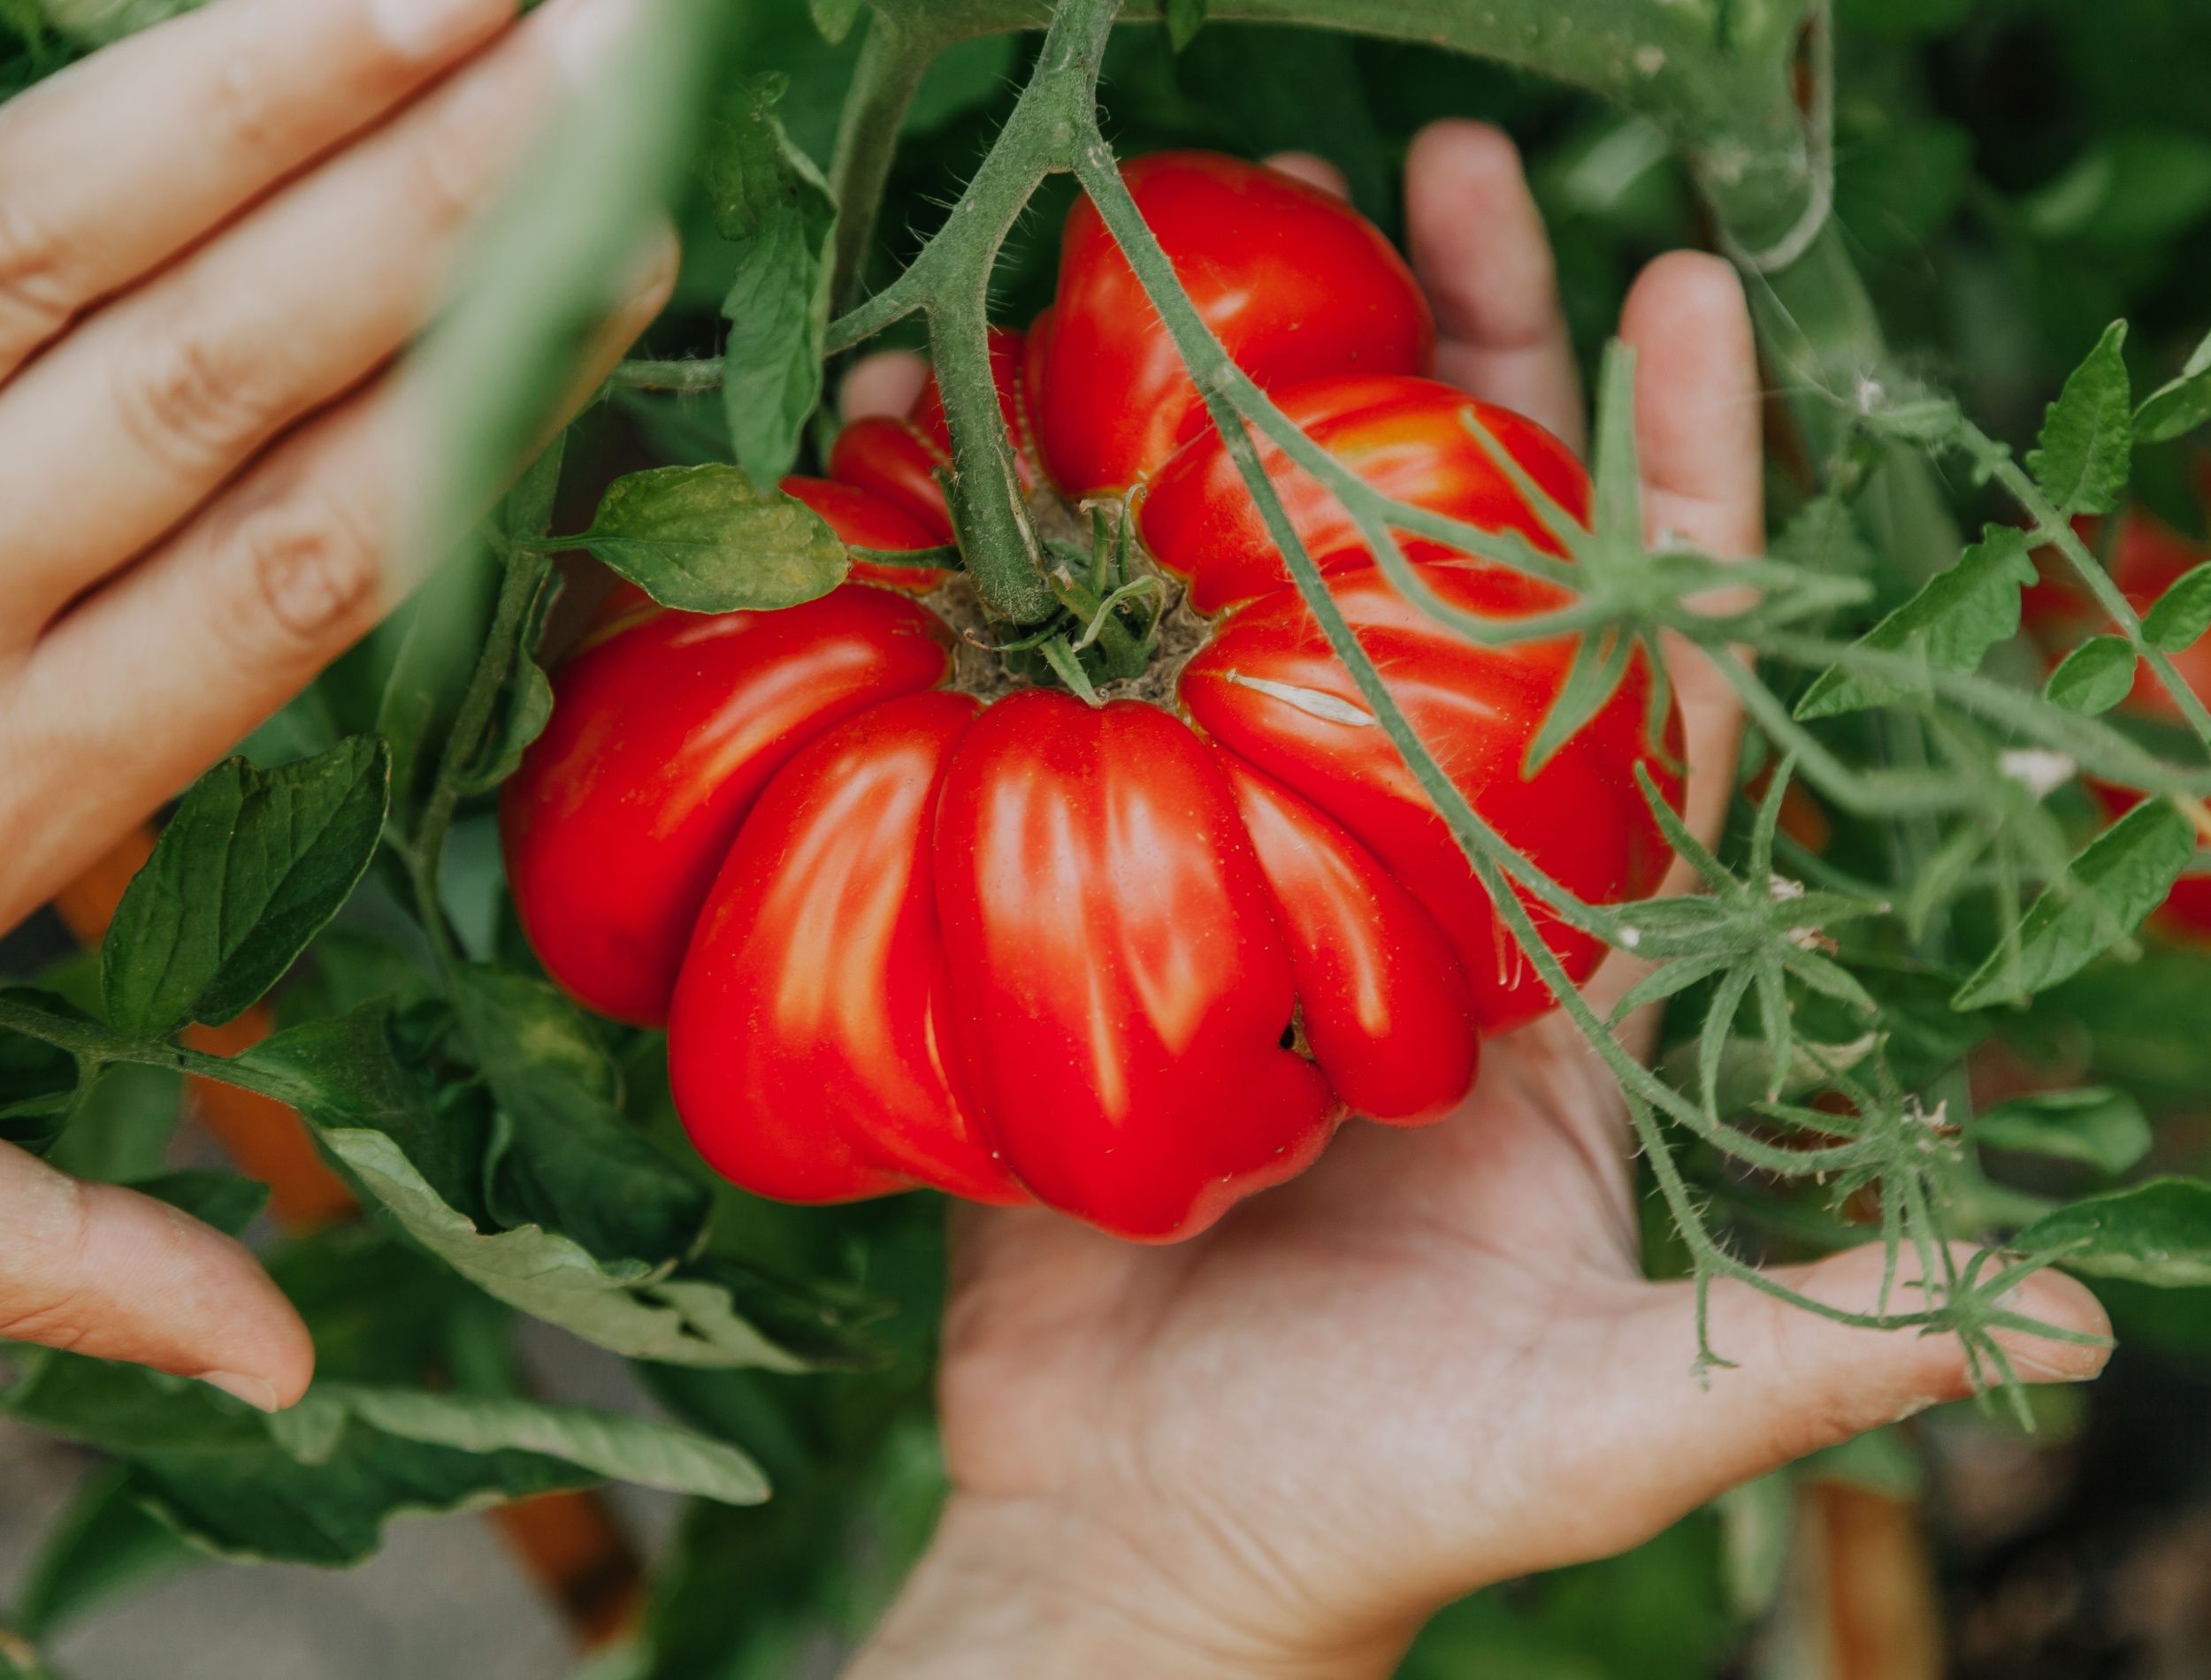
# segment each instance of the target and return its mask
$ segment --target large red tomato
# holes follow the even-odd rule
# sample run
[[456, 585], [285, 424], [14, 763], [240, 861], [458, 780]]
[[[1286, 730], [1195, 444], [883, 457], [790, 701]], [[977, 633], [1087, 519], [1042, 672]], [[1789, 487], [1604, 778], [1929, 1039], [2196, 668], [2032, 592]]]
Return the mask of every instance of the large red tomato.
[[[677, 1106], [706, 1158], [740, 1185], [794, 1201], [833, 1201], [924, 1183], [989, 1203], [1036, 1199], [1129, 1238], [1174, 1239], [1312, 1162], [1345, 1113], [1414, 1124], [1448, 1111], [1472, 1085], [1481, 1037], [1530, 1018], [1549, 1003], [1450, 836], [1328, 649], [1208, 434], [1144, 465], [1143, 537], [1215, 621], [1165, 704], [1021, 689], [988, 705], [950, 689], [952, 635], [925, 606], [863, 582], [786, 612], [694, 618], [625, 601], [555, 674], [555, 720], [508, 789], [503, 821], [518, 913], [555, 979], [593, 1005], [640, 1022], [667, 1019]], [[1277, 459], [1269, 463], [1345, 615], [1428, 747], [1488, 823], [1578, 896], [1611, 901], [1652, 890], [1668, 855], [1633, 780], [1640, 761], [1676, 797], [1679, 742], [1644, 739], [1650, 675], [1635, 661], [1616, 695], [1532, 780], [1521, 775], [1527, 744], [1561, 688], [1571, 643], [1477, 648], [1401, 599], [1312, 485]], [[1588, 492], [1580, 467], [1540, 428], [1419, 378], [1334, 371], [1279, 390], [1283, 405], [1352, 468], [1407, 500], [1559, 547], [1465, 426], [1475, 413], [1563, 509], [1578, 515]], [[937, 535], [942, 414], [927, 393], [908, 419], [848, 431], [831, 460], [840, 490], [793, 486], [852, 544], [863, 530]], [[1465, 611], [1506, 619], [1555, 607], [1560, 591], [1427, 543], [1412, 551], [1430, 586]], [[1238, 223], [1227, 217], [1175, 231], [1169, 250], [1224, 296], [1237, 286]], [[1009, 334], [993, 347], [1009, 425], [1052, 406]], [[1602, 953], [1538, 913], [1547, 942], [1578, 981]], [[1313, 297], [1314, 342], [1359, 338]], [[1288, 259], [1280, 241], [1248, 241], [1259, 278]], [[1093, 443], [1120, 447], [1118, 409], [1103, 410]], [[1258, 171], [1181, 164], [1243, 181]]]

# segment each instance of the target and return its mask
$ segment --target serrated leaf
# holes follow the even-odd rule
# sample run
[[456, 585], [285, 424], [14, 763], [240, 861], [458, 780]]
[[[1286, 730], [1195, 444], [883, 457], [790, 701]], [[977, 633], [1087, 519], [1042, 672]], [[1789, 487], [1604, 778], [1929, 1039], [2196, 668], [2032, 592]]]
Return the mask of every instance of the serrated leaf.
[[2137, 444], [2154, 444], [2170, 441], [2211, 422], [2211, 335], [2207, 335], [2189, 357], [2180, 374], [2148, 396], [2135, 411], [2134, 427]]
[[[674, 1260], [601, 1259], [572, 1236], [532, 1225], [501, 1230], [486, 1209], [483, 1184], [489, 1141], [432, 1109], [419, 1078], [395, 1053], [391, 1017], [381, 1005], [371, 1005], [345, 1017], [312, 1021], [279, 1035], [240, 1057], [241, 1066], [277, 1085], [277, 1094], [302, 1112], [364, 1195], [432, 1254], [491, 1296], [626, 1356], [708, 1367], [754, 1365], [787, 1371], [851, 1360], [840, 1316], [821, 1301], [697, 1262], [679, 1269]], [[754, 1320], [769, 1315], [777, 1319], [771, 1334]]]
[[1792, 516], [1773, 545], [1772, 557], [1820, 574], [1861, 576], [1872, 572], [1878, 558], [1862, 533], [1851, 499], [1836, 493], [1815, 497]]
[[2196, 851], [2193, 828], [2169, 803], [2153, 799], [2137, 806], [2099, 836], [2074, 859], [2068, 878], [2053, 882], [2039, 895], [2022, 922], [2016, 971], [2001, 947], [1959, 988], [1951, 1003], [1955, 1010], [1971, 1009], [2046, 989], [2071, 976], [2127, 936], [2161, 903]]
[[2108, 1088], [2097, 1087], [2035, 1094], [2004, 1102], [1978, 1117], [1970, 1128], [1971, 1140], [1983, 1147], [2064, 1159], [2084, 1165], [2113, 1178], [2137, 1164], [2151, 1149], [2154, 1134], [2138, 1103], [2127, 1093]]
[[481, 1455], [519, 1451], [562, 1460], [605, 1478], [727, 1504], [753, 1504], [768, 1497], [768, 1483], [755, 1464], [736, 1447], [670, 1425], [638, 1417], [507, 1397], [331, 1383], [317, 1385], [291, 1413], [279, 1415], [278, 1430], [295, 1429], [317, 1444], [332, 1429], [316, 1412], [328, 1408], [395, 1438]]
[[615, 1071], [587, 1019], [563, 995], [539, 979], [477, 964], [457, 972], [452, 993], [456, 1013], [505, 1121], [486, 1168], [487, 1205], [493, 1218], [509, 1227], [534, 1224], [566, 1233], [601, 1260], [679, 1261], [698, 1250], [712, 1203], [708, 1191], [622, 1119]]
[[2175, 653], [2186, 650], [2211, 629], [2211, 561], [2195, 567], [2173, 582], [2143, 617], [2144, 630], [2148, 640], [2165, 653]]
[[1165, 0], [1163, 16], [1173, 50], [1179, 53], [1188, 47], [1205, 21], [1207, 13], [1207, 0]]
[[788, 83], [781, 76], [762, 76], [745, 83], [722, 109], [701, 168], [717, 228], [734, 248], [733, 279], [722, 309], [729, 325], [722, 397], [737, 462], [761, 483], [778, 479], [795, 464], [806, 424], [821, 400], [837, 212], [827, 182], [811, 160], [790, 141], [773, 112]]
[[380, 738], [356, 737], [313, 759], [263, 772], [241, 759], [229, 760], [199, 779], [162, 834], [150, 859], [126, 889], [102, 949], [103, 989], [109, 1023], [120, 1031], [150, 1036], [164, 1034], [190, 1019], [214, 1024], [233, 1019], [275, 983], [350, 895], [373, 856], [386, 812], [389, 758]]
[[2046, 696], [2053, 703], [2084, 715], [2098, 715], [2119, 704], [2132, 689], [2136, 673], [2136, 655], [2132, 645], [2122, 636], [2107, 635], [2092, 638], [2073, 649], [2052, 673], [2046, 686]]
[[183, 1378], [71, 1355], [41, 1352], [25, 1361], [26, 1374], [0, 1401], [17, 1417], [123, 1458], [133, 1467], [129, 1493], [194, 1544], [230, 1556], [343, 1566], [371, 1554], [393, 1516], [440, 1511], [593, 1484], [610, 1475], [719, 1501], [754, 1502], [767, 1492], [757, 1469], [736, 1448], [666, 1424], [507, 1398], [340, 1384], [318, 1385], [291, 1411], [266, 1416]]
[[864, 0], [809, 0], [811, 16], [817, 30], [831, 46], [842, 45], [864, 10]]
[[2026, 458], [2026, 469], [2065, 515], [2109, 513], [2130, 477], [2134, 431], [2131, 382], [2123, 355], [2126, 324], [2120, 320], [2108, 327], [2091, 353], [2072, 373], [2046, 415], [2039, 445]]
[[[1934, 577], [1860, 638], [1859, 645], [1892, 653], [1916, 653], [1931, 669], [1962, 674], [1976, 670], [1990, 648], [2017, 633], [2021, 590], [2038, 577], [2028, 552], [2025, 533], [2013, 527], [1991, 525], [1950, 569]], [[1884, 676], [1852, 674], [1838, 664], [1815, 681], [1798, 705], [1795, 715], [1805, 720], [1888, 704], [1917, 691], [1912, 685]]]
[[2039, 1218], [2017, 1234], [2010, 1246], [2024, 1255], [2050, 1259], [2069, 1270], [2093, 1276], [2168, 1287], [2211, 1287], [2211, 1184], [2190, 1179], [2166, 1178], [2077, 1203]]
[[738, 468], [718, 464], [652, 469], [617, 479], [608, 490], [592, 529], [575, 541], [666, 607], [696, 613], [780, 607], [815, 599], [842, 583], [850, 565], [844, 546], [814, 511], [779, 491], [761, 490]]

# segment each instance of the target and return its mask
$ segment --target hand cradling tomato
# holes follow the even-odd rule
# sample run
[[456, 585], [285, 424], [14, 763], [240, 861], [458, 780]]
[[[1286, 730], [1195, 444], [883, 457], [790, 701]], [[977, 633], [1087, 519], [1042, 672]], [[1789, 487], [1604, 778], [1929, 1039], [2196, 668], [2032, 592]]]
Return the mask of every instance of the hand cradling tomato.
[[[1023, 686], [989, 702], [954, 689], [953, 633], [913, 595], [942, 575], [873, 560], [828, 597], [783, 611], [698, 616], [625, 605], [556, 674], [555, 718], [506, 791], [502, 827], [518, 913], [549, 973], [582, 1002], [631, 1022], [667, 1025], [676, 1103], [704, 1157], [740, 1186], [791, 1201], [838, 1201], [924, 1184], [992, 1203], [1036, 1200], [1132, 1239], [1179, 1239], [1312, 1162], [1347, 1111], [1399, 1125], [1437, 1119], [1470, 1089], [1482, 1038], [1532, 1019], [1550, 1003], [1454, 842], [1321, 637], [1125, 263], [1086, 205], [1070, 218], [1056, 303], [1029, 333], [992, 336], [1002, 411], [1027, 474], [1069, 500], [1125, 494], [1146, 552], [1208, 622], [1163, 703]], [[1349, 207], [1270, 170], [1205, 154], [1160, 154], [1128, 166], [1128, 183], [1210, 325], [1308, 434], [1395, 497], [1561, 547], [1463, 423], [1469, 410], [1557, 503], [1579, 515], [1589, 493], [1581, 466], [1542, 429], [1426, 378], [1434, 339], [1427, 307], [1397, 254]], [[1600, 713], [1531, 779], [1520, 774], [1528, 745], [1565, 678], [1571, 640], [1476, 647], [1399, 597], [1325, 492], [1274, 456], [1266, 465], [1338, 603], [1425, 742], [1487, 823], [1581, 898], [1618, 902], [1654, 890], [1669, 856], [1633, 779], [1639, 761], [1677, 801], [1679, 742], [1645, 739], [1650, 676], [1639, 661]], [[907, 418], [856, 422], [831, 452], [830, 479], [787, 482], [849, 545], [895, 554], [946, 543], [945, 416], [932, 385]], [[1557, 588], [1427, 542], [1406, 545], [1432, 587], [1461, 609], [1509, 618], [1559, 606]], [[1602, 951], [1531, 903], [1547, 941], [1578, 981]]]

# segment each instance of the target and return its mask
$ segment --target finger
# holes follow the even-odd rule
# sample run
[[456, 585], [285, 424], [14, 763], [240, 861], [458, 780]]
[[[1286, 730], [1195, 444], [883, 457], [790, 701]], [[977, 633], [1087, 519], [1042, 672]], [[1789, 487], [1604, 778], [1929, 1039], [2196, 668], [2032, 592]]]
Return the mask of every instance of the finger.
[[0, 378], [82, 309], [153, 269], [319, 154], [370, 124], [503, 27], [516, 14], [515, 0], [226, 0], [142, 33], [52, 78], [0, 110]]
[[[1670, 1287], [1634, 1312], [1604, 1346], [1610, 1369], [1598, 1379], [1617, 1411], [1595, 1425], [1618, 1451], [1590, 1458], [1588, 1472], [1603, 1482], [1606, 1501], [1639, 1531], [1620, 1542], [1628, 1545], [1737, 1484], [1939, 1402], [1965, 1398], [1974, 1387], [1966, 1352], [1956, 1337], [1847, 1327], [1734, 1281], [1715, 1285], [1710, 1303], [1710, 1345], [1735, 1364], [1699, 1381], [1691, 1370], [1696, 1350], [1694, 1298], [1688, 1285]], [[1863, 1315], [1882, 1310], [1883, 1254], [1874, 1244], [1774, 1274], [1801, 1293], [1828, 1306]], [[2077, 1334], [2108, 1337], [2109, 1323], [2092, 1294], [2072, 1279], [2046, 1271], [2021, 1285], [2015, 1312]], [[2109, 1350], [2005, 1329], [1994, 1333], [2022, 1379], [2032, 1383], [2084, 1381], [2101, 1371]], [[1913, 1311], [1923, 1302], [1908, 1263], [1886, 1306], [1890, 1312]], [[1961, 1264], [1971, 1250], [1960, 1244], [1954, 1256]]]
[[874, 416], [904, 416], [919, 399], [930, 376], [930, 365], [925, 357], [910, 351], [894, 350], [870, 355], [858, 362], [845, 377], [839, 391], [839, 411], [846, 422]]
[[[1680, 542], [1725, 558], [1756, 554], [1763, 543], [1762, 417], [1755, 340], [1741, 284], [1729, 263], [1709, 255], [1679, 251], [1655, 260], [1636, 280], [1622, 313], [1621, 339], [1636, 351], [1635, 412], [1647, 539], [1655, 546]], [[1722, 673], [1684, 642], [1669, 640], [1669, 668], [1681, 711], [1690, 773], [1685, 813], [1691, 829], [1709, 844], [1718, 836], [1732, 792], [1742, 723], [1740, 705]], [[1687, 866], [1677, 864], [1672, 890], [1687, 887]], [[1702, 604], [1724, 611], [1741, 602], [1718, 599]]]
[[1412, 261], [1437, 314], [1439, 376], [1478, 397], [1534, 418], [1579, 453], [1586, 445], [1586, 424], [1579, 374], [1559, 300], [1551, 248], [1513, 143], [1502, 131], [1484, 123], [1452, 119], [1429, 125], [1413, 140], [1406, 167], [1406, 210]]
[[207, 1381], [266, 1411], [293, 1403], [303, 1393], [313, 1372], [314, 1351], [306, 1328], [293, 1307], [243, 1246], [163, 1203], [118, 1187], [78, 1182], [13, 1147], [0, 1145], [0, 1223], [9, 1233], [0, 1250], [0, 1337], [142, 1364]]
[[1341, 200], [1349, 200], [1350, 193], [1348, 179], [1337, 165], [1318, 154], [1297, 151], [1274, 154], [1266, 160], [1268, 166]]
[[[409, 447], [425, 430], [396, 372], [297, 431], [146, 561], [73, 608], [27, 655], [1, 725], [0, 740], [15, 757], [0, 815], [0, 851], [11, 864], [0, 890], [0, 926], [11, 925], [128, 826], [140, 821], [300, 689], [419, 581], [400, 572], [418, 466]], [[675, 280], [674, 234], [665, 231], [592, 351], [569, 406], [579, 405], [665, 302]]]
[[282, 428], [356, 386], [398, 347], [428, 310], [469, 221], [498, 187], [548, 100], [561, 36], [594, 24], [611, 0], [557, 0], [478, 61], [340, 158], [276, 195], [216, 241], [73, 332], [0, 393], [0, 462], [16, 495], [0, 499], [0, 547], [11, 555], [10, 614], [19, 639], [36, 635], [50, 615], [117, 562], [136, 554], [173, 526]]

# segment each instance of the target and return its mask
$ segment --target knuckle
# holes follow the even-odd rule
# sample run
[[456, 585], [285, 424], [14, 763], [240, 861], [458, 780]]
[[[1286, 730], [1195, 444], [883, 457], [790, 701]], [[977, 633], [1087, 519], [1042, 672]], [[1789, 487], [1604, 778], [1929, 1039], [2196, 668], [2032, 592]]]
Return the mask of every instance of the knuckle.
[[219, 616], [224, 633], [234, 638], [241, 656], [325, 655], [334, 639], [348, 631], [376, 607], [382, 583], [379, 545], [359, 515], [329, 489], [302, 484], [247, 511], [229, 534], [230, 600]]
[[78, 302], [68, 279], [60, 244], [42, 220], [24, 207], [19, 197], [0, 191], [0, 309], [13, 319], [6, 324], [10, 337], [27, 334], [36, 340], [59, 329], [73, 313]]
[[492, 157], [500, 150], [482, 119], [480, 97], [471, 96], [439, 100], [425, 111], [418, 132], [409, 138], [401, 161], [402, 189], [408, 205], [431, 226], [444, 227], [466, 218], [481, 204], [495, 175]]
[[203, 311], [190, 310], [164, 315], [116, 364], [116, 408], [126, 435], [154, 459], [185, 470], [201, 471], [225, 465], [260, 441], [279, 417], [266, 374], [260, 373], [246, 340], [231, 330], [212, 326]]
[[280, 80], [269, 74], [269, 67], [250, 51], [240, 51], [222, 65], [210, 87], [213, 111], [218, 128], [233, 148], [255, 157], [288, 157], [292, 149], [294, 121], [287, 119], [289, 103], [281, 91]]

